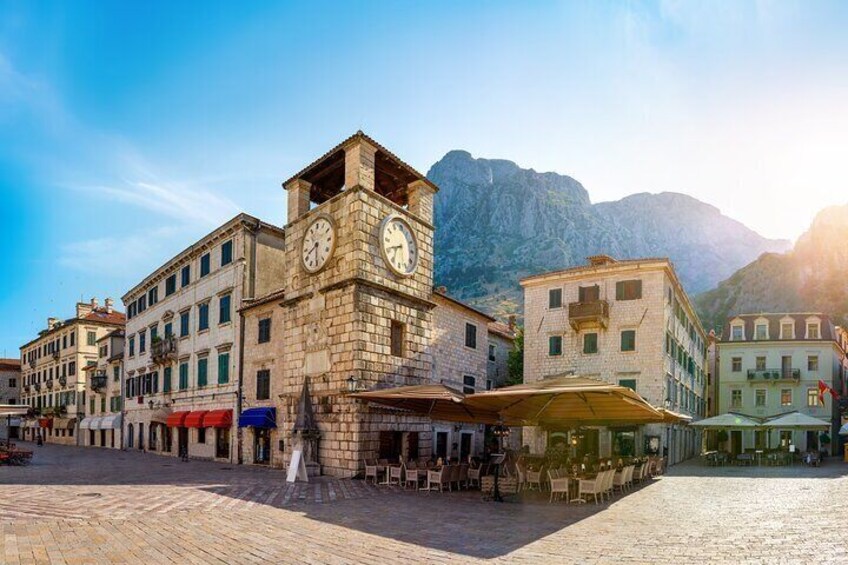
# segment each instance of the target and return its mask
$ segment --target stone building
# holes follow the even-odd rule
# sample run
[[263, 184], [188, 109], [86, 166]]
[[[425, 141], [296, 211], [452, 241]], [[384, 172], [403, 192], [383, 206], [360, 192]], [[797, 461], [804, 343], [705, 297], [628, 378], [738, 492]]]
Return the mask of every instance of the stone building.
[[124, 352], [124, 447], [203, 459], [235, 461], [237, 448], [234, 415], [239, 409], [239, 361], [241, 353], [242, 329], [237, 309], [244, 298], [264, 294], [283, 281], [283, 230], [245, 214], [240, 214], [195, 243], [157, 269], [123, 296], [127, 310], [126, 342]]
[[98, 339], [98, 359], [96, 365], [86, 366], [86, 390], [85, 417], [80, 423], [80, 445], [92, 447], [106, 447], [114, 449], [122, 449], [123, 365], [125, 334], [124, 329], [118, 329]]
[[[691, 304], [668, 259], [639, 259], [618, 261], [608, 256], [593, 256], [587, 265], [529, 277], [520, 281], [525, 293], [524, 380], [528, 382], [570, 373], [599, 379], [632, 388], [653, 405], [685, 414], [697, 420], [705, 413], [705, 388], [707, 364], [707, 337]], [[665, 453], [673, 464], [697, 453], [700, 448], [700, 434], [686, 426], [651, 424], [635, 427], [548, 430], [525, 429], [525, 442], [535, 452], [543, 453], [549, 443], [577, 441], [579, 451], [595, 453], [605, 456], [640, 454], [647, 452]]]
[[[848, 368], [846, 332], [834, 325], [829, 316], [821, 313], [770, 313], [766, 314], [742, 314], [728, 318], [718, 345], [719, 380], [717, 413], [736, 412], [761, 418], [766, 418], [795, 411], [832, 423], [829, 451], [833, 454], [841, 453], [838, 432], [841, 422], [838, 406], [828, 392], [820, 398], [818, 384], [821, 380], [841, 396], [847, 394], [845, 374]], [[822, 449], [818, 431], [792, 430], [777, 430], [769, 434], [764, 431], [730, 431], [728, 449], [738, 454], [745, 449], [762, 449], [793, 444], [803, 451]]]
[[[352, 391], [440, 382], [471, 392], [485, 390], [488, 372], [488, 326], [494, 319], [433, 289], [433, 198], [438, 189], [423, 176], [366, 135], [357, 132], [283, 184], [288, 194], [288, 224], [285, 228], [285, 277], [276, 291], [244, 301], [245, 352], [243, 362], [242, 461], [287, 466], [294, 452], [293, 432], [299, 419], [313, 421], [318, 437], [315, 463], [324, 474], [349, 478], [360, 471], [366, 458], [423, 458], [437, 455], [458, 456], [482, 450], [486, 428], [429, 421], [426, 417], [366, 404], [347, 395]], [[312, 416], [303, 419], [304, 409]]]
[[[17, 359], [12, 359], [0, 358], [0, 404], [20, 404], [21, 400], [20, 394], [21, 386], [21, 362]], [[6, 418], [0, 417], [0, 439], [14, 439], [19, 438], [21, 422], [21, 418], [17, 417], [11, 418]]]
[[496, 321], [489, 323], [488, 328], [487, 377], [486, 390], [502, 387], [506, 385], [509, 375], [508, 361], [510, 353], [514, 350], [516, 336], [514, 315], [508, 324]]
[[46, 329], [41, 331], [38, 337], [21, 346], [22, 374], [23, 388], [21, 398], [23, 403], [35, 409], [41, 416], [38, 420], [30, 421], [23, 431], [24, 439], [34, 440], [40, 433], [46, 442], [70, 445], [79, 445], [79, 425], [84, 415], [86, 376], [84, 369], [90, 365], [96, 365], [98, 357], [98, 340], [115, 330], [123, 328], [126, 320], [125, 315], [113, 308], [113, 301], [107, 297], [102, 308], [94, 298], [90, 303], [77, 303], [75, 317], [63, 321], [56, 318], [49, 318]]

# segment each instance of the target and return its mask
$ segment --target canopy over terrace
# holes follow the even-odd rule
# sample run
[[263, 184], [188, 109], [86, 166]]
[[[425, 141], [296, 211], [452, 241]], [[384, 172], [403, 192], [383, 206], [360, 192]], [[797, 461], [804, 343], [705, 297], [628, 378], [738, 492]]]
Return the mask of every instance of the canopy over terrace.
[[500, 424], [515, 426], [526, 425], [561, 426], [565, 425], [580, 426], [651, 423], [663, 421], [664, 416], [631, 389], [584, 377], [564, 376], [545, 379], [539, 382], [512, 386], [467, 396], [445, 385], [429, 385], [411, 386], [357, 393], [350, 396], [388, 406], [410, 410], [428, 416], [433, 419], [475, 423]]
[[464, 403], [467, 397], [463, 393], [441, 384], [396, 387], [352, 394], [350, 396], [389, 407], [407, 410], [438, 420], [472, 423], [497, 424], [500, 416], [490, 411], [471, 408]]
[[777, 416], [765, 422], [763, 426], [767, 428], [793, 429], [816, 430], [827, 430], [831, 428], [831, 423], [797, 412], [792, 412], [779, 416]]
[[691, 423], [692, 427], [697, 427], [705, 429], [757, 429], [762, 428], [762, 423], [756, 419], [742, 414], [730, 412]]
[[[31, 408], [26, 405], [22, 405], [0, 404], [0, 417], [6, 417], [7, 423], [11, 423], [12, 416], [26, 416]], [[11, 434], [7, 432], [7, 445], [11, 445]]]

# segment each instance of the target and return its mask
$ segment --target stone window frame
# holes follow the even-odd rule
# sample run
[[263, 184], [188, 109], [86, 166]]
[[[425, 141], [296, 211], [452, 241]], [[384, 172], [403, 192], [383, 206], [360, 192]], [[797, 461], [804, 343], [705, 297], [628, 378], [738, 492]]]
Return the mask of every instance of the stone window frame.
[[[620, 348], [620, 352], [625, 353], [634, 353], [638, 350], [637, 339], [637, 328], [633, 327], [625, 327], [620, 329], [620, 338], [619, 342]], [[632, 349], [624, 349], [624, 336], [625, 332], [632, 332], [633, 336], [632, 341]]]
[[[557, 287], [548, 289], [548, 309], [550, 310], [561, 309], [563, 306], [563, 291], [562, 287]], [[557, 300], [553, 300], [556, 295]]]
[[[586, 332], [582, 334], [582, 346], [581, 350], [582, 354], [587, 355], [594, 355], [598, 354], [600, 350], [599, 343], [599, 333], [595, 331], [596, 332]], [[594, 347], [594, 351], [587, 351], [587, 338], [591, 335], [595, 335], [594, 340], [595, 342]]]
[[[761, 371], [766, 370], [767, 366], [767, 355], [755, 355], [755, 370]], [[763, 360], [761, 365], [760, 360]]]
[[[754, 322], [754, 340], [770, 340], [770, 327], [769, 321], [765, 318], [757, 318]], [[763, 337], [761, 337], [759, 331], [762, 328], [764, 328], [764, 332]]]
[[742, 408], [744, 400], [744, 395], [742, 389], [736, 388], [731, 390], [731, 397], [730, 404], [731, 408]]
[[742, 371], [742, 356], [738, 357], [731, 357], [731, 372], [737, 373]]
[[[559, 334], [553, 334], [548, 336], [548, 357], [555, 357], [562, 356], [564, 351], [563, 344], [563, 336]], [[555, 351], [554, 345], [556, 341], [554, 340], [558, 340], [559, 347], [558, 351]]]
[[[755, 407], [766, 407], [768, 400], [768, 389], [764, 388], [756, 388], [755, 391]], [[762, 396], [762, 405], [759, 401]]]
[[[791, 340], [795, 339], [795, 320], [790, 317], [785, 317], [780, 320], [780, 339], [785, 340]], [[784, 330], [785, 330], [788, 325], [790, 331], [788, 336]]]
[[807, 370], [811, 372], [818, 372], [820, 367], [819, 358], [819, 354], [813, 355], [807, 355]]
[[476, 350], [477, 348], [477, 325], [471, 322], [465, 322], [465, 329], [464, 344], [466, 348]]
[[[805, 339], [812, 340], [818, 340], [822, 339], [821, 324], [821, 319], [817, 317], [810, 317], [805, 319]], [[811, 336], [811, 328], [815, 328], [815, 336]]]
[[[793, 406], [793, 396], [791, 388], [782, 388], [780, 395], [781, 406]], [[786, 399], [786, 393], [788, 393], [788, 402]]]
[[819, 395], [819, 391], [817, 387], [808, 387], [806, 395], [806, 406], [809, 408], [817, 408], [823, 406], [823, 402], [820, 402]]
[[[730, 328], [730, 341], [745, 341], [745, 329], [744, 322], [732, 322]], [[739, 332], [739, 338], [736, 337], [736, 333], [737, 329]]]

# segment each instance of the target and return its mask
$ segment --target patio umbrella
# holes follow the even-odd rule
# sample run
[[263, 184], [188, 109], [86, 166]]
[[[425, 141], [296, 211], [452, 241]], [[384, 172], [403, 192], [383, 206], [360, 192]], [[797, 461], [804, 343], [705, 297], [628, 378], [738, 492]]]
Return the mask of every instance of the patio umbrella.
[[690, 423], [691, 426], [706, 429], [751, 429], [762, 428], [762, 423], [758, 420], [752, 417], [731, 412]]
[[472, 423], [483, 423], [494, 424], [498, 423], [498, 415], [489, 411], [467, 406], [464, 402], [466, 395], [459, 391], [441, 384], [394, 387], [351, 394], [351, 397], [357, 398], [384, 406], [411, 411], [438, 420], [443, 420]]
[[467, 396], [462, 403], [470, 408], [497, 414], [505, 425], [576, 426], [583, 426], [650, 423], [663, 421], [663, 415], [632, 389], [591, 378], [570, 375], [546, 378], [536, 382], [512, 386]]
[[840, 435], [848, 435], [848, 423], [845, 423], [840, 429], [838, 433]]
[[[6, 416], [7, 422], [7, 430], [9, 430], [11, 426], [11, 416], [26, 416], [30, 410], [30, 406], [24, 405], [0, 404], [0, 417]], [[7, 432], [7, 446], [11, 446], [11, 433]]]
[[765, 422], [764, 426], [770, 428], [793, 429], [816, 430], [827, 430], [831, 428], [831, 423], [797, 412], [792, 412], [783, 415], [777, 416]]
[[690, 416], [674, 412], [670, 410], [663, 408], [658, 408], [658, 411], [662, 414], [663, 418], [663, 423], [672, 424], [686, 424], [692, 422], [692, 417]]

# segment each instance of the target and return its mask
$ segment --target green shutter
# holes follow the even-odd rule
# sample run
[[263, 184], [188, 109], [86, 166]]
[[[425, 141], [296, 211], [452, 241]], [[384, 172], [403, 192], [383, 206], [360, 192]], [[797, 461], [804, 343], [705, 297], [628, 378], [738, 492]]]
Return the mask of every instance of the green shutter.
[[172, 368], [167, 366], [163, 371], [163, 392], [171, 392], [171, 386]]
[[205, 387], [207, 384], [207, 378], [208, 358], [200, 358], [198, 362], [197, 387]]
[[229, 353], [223, 353], [218, 355], [218, 384], [225, 384], [229, 382]]
[[188, 389], [188, 363], [182, 363], [179, 368], [180, 390]]

